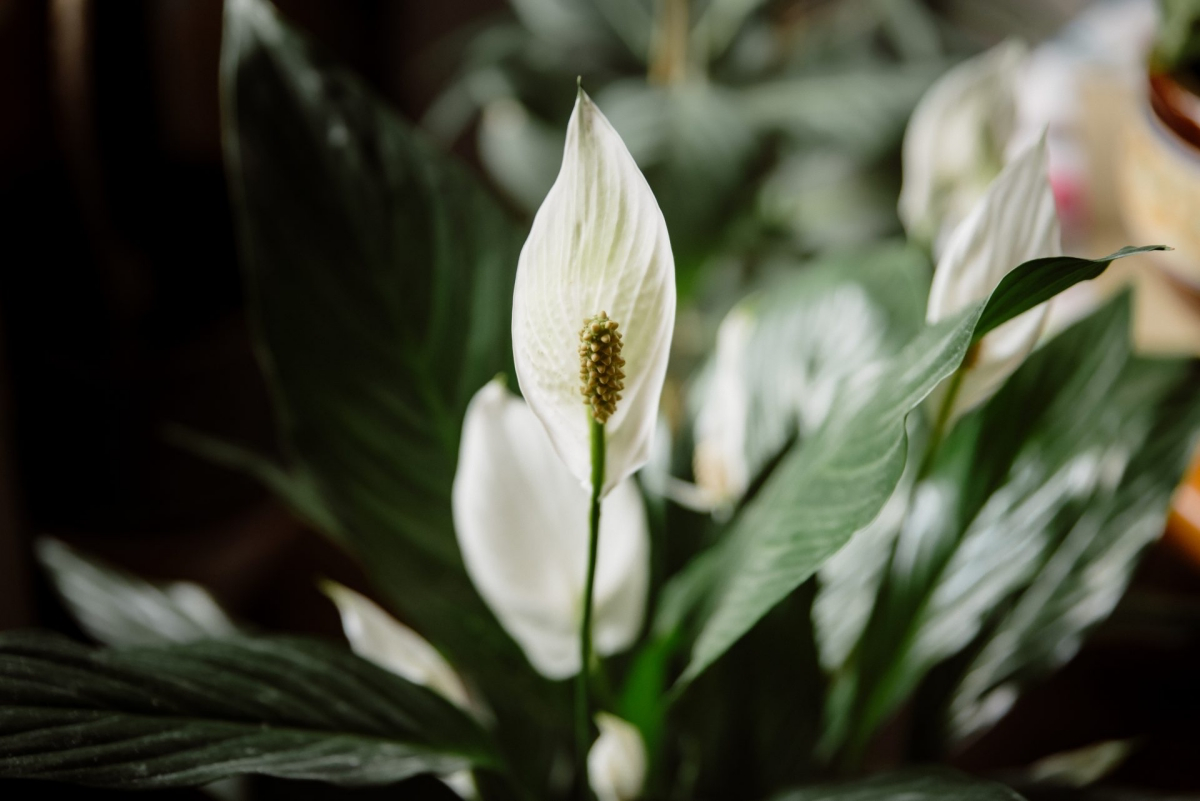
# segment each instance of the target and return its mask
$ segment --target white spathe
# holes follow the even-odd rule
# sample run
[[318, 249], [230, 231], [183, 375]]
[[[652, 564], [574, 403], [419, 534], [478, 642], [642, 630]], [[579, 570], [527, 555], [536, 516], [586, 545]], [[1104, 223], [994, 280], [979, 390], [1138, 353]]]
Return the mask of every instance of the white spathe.
[[[927, 310], [927, 320], [932, 323], [956, 313], [970, 305], [987, 298], [1005, 276], [1020, 264], [1035, 259], [1062, 255], [1060, 227], [1048, 174], [1046, 136], [1042, 137], [1010, 161], [966, 219], [955, 229], [935, 270]], [[952, 420], [991, 397], [1034, 348], [1044, 327], [1049, 301], [1027, 311], [984, 336], [964, 363], [962, 381], [951, 414]]]
[[393, 617], [369, 598], [336, 582], [324, 581], [320, 587], [338, 608], [345, 636], [356, 654], [414, 683], [429, 688], [461, 708], [475, 714], [475, 710], [465, 684], [457, 672], [433, 646], [416, 632]]
[[601, 712], [594, 718], [600, 734], [589, 752], [587, 762], [589, 783], [599, 801], [631, 801], [640, 795], [645, 780], [646, 768], [646, 757], [644, 743], [638, 730], [629, 722], [608, 713]]
[[[430, 643], [365, 596], [336, 582], [327, 580], [321, 583], [321, 590], [337, 605], [344, 631], [353, 651], [361, 657], [413, 683], [430, 689], [478, 719], [485, 717], [481, 706], [473, 702], [461, 677]], [[472, 799], [479, 796], [470, 770], [461, 770], [438, 777], [463, 799]]]
[[579, 373], [579, 331], [585, 321], [604, 310], [623, 334], [624, 389], [614, 415], [606, 423], [607, 460], [603, 494], [607, 493], [648, 461], [672, 337], [676, 302], [674, 263], [664, 219], [651, 190], [616, 131], [581, 89], [569, 122], [561, 170], [536, 215], [519, 260], [513, 303], [512, 331], [516, 372], [521, 391], [548, 433], [555, 450], [581, 485], [591, 488], [589, 410], [582, 397]]
[[[467, 409], [452, 497], [455, 528], [466, 568], [478, 591], [538, 671], [553, 680], [572, 676], [580, 670], [579, 636], [587, 561], [589, 495], [558, 458], [544, 428], [529, 408], [497, 379], [478, 390]], [[606, 655], [626, 649], [637, 637], [643, 618], [649, 575], [649, 533], [642, 498], [632, 479], [625, 479], [602, 502], [594, 594], [593, 640], [596, 653]]]
[[931, 243], [935, 254], [940, 254], [950, 232], [967, 215], [1005, 163], [1005, 152], [1017, 126], [1018, 87], [1029, 52], [1024, 44], [1011, 39], [950, 69], [930, 87], [914, 110], [905, 133], [902, 151], [902, 187], [897, 211], [910, 236]]

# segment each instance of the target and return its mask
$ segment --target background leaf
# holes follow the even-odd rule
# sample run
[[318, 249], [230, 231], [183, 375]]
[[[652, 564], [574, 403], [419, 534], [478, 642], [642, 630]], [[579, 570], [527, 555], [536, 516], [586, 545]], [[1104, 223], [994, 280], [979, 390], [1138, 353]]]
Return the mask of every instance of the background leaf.
[[57, 592], [86, 633], [103, 644], [121, 646], [157, 644], [168, 642], [182, 643], [205, 639], [229, 637], [239, 633], [238, 627], [203, 586], [189, 582], [152, 583], [82, 554], [58, 540], [43, 538], [36, 542], [37, 557], [47, 572]]
[[245, 474], [257, 481], [273, 493], [295, 514], [323, 534], [342, 544], [346, 544], [337, 519], [324, 500], [313, 476], [302, 463], [289, 469], [276, 464], [271, 458], [226, 441], [179, 426], [171, 426], [166, 432], [167, 441], [208, 461]]
[[1106, 617], [1122, 594], [1142, 548], [1161, 532], [1170, 496], [1184, 469], [1200, 416], [1185, 394], [1183, 362], [1135, 359], [1128, 343], [1129, 301], [1126, 296], [1072, 328], [1035, 353], [983, 409], [965, 418], [947, 439], [928, 477], [916, 487], [911, 514], [881, 547], [889, 559], [882, 583], [862, 590], [877, 595], [872, 616], [854, 654], [835, 673], [825, 746], [827, 754], [843, 746], [852, 762], [873, 733], [939, 663], [971, 646], [973, 654], [958, 689], [934, 689], [921, 705], [936, 718], [944, 709], [935, 698], [954, 690], [952, 728], [959, 737], [995, 720], [1017, 695], [1017, 688], [1073, 656], [1086, 632]]
[[388, 784], [422, 772], [443, 773], [474, 766], [496, 766], [496, 757], [482, 729], [444, 699], [337, 648], [312, 641], [289, 639], [239, 639], [126, 650], [93, 650], [52, 635], [11, 632], [0, 636], [0, 777], [49, 779], [122, 788], [195, 786], [232, 775], [255, 774], [357, 785]]
[[[906, 418], [940, 382], [957, 370], [974, 338], [979, 323], [994, 302], [1008, 308], [1020, 306], [1028, 297], [1044, 298], [1045, 288], [1035, 280], [1021, 280], [991, 299], [923, 330], [902, 351], [882, 365], [873, 393], [842, 392], [826, 425], [798, 447], [792, 448], [718, 542], [720, 572], [707, 604], [689, 664], [680, 680], [682, 685], [699, 675], [767, 612], [812, 575], [880, 512], [902, 476], [907, 452]], [[1063, 274], [1055, 272], [1044, 276], [1059, 292], [1068, 286]], [[1095, 276], [1091, 271], [1066, 271], [1066, 278], [1078, 281]], [[1025, 264], [1014, 271], [1023, 276], [1030, 272]]]
[[438, 647], [457, 668], [478, 683], [510, 735], [504, 741], [523, 762], [538, 762], [554, 742], [561, 692], [537, 676], [478, 596], [463, 569], [452, 526], [450, 500], [462, 415], [472, 394], [497, 373], [511, 369], [510, 315], [512, 291], [521, 234], [470, 176], [410, 129], [355, 77], [326, 61], [260, 0], [237, 0], [227, 4], [222, 74], [226, 156], [262, 363], [275, 392], [285, 441], [301, 475], [310, 475], [344, 540], [359, 557], [374, 585], [401, 618]]
[[1014, 791], [1000, 784], [980, 780], [945, 770], [941, 771], [913, 771], [897, 774], [880, 776], [849, 783], [808, 788], [787, 793], [776, 797], [773, 801], [896, 801], [900, 799], [907, 801], [1021, 801], [1022, 797]]
[[[738, 461], [738, 466], [711, 465], [719, 474], [743, 473], [750, 482], [795, 439], [804, 440], [821, 428], [842, 392], [870, 393], [884, 360], [902, 347], [923, 326], [928, 264], [922, 256], [900, 244], [835, 253], [797, 271], [789, 262], [782, 274], [774, 274], [730, 311], [719, 335], [716, 352], [692, 387], [690, 402], [694, 410], [697, 448], [716, 461]], [[704, 441], [711, 430], [726, 447]], [[737, 453], [723, 452], [737, 442]]]
[[740, 513], [717, 546], [721, 551], [719, 578], [693, 649], [691, 661], [681, 680], [685, 682], [700, 674], [769, 610], [806, 580], [856, 532], [875, 517], [901, 478], [906, 454], [905, 418], [938, 384], [955, 370], [965, 355], [981, 305], [955, 318], [925, 329], [883, 369], [873, 397], [856, 407], [843, 404], [811, 441], [787, 453], [759, 492]]

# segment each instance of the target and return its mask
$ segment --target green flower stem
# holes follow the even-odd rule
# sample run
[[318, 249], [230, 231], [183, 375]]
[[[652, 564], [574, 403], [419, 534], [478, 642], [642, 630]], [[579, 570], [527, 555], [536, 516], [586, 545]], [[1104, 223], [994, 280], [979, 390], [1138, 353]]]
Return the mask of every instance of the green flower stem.
[[575, 700], [576, 754], [577, 781], [580, 799], [587, 799], [591, 797], [587, 777], [587, 756], [591, 741], [591, 718], [589, 680], [592, 664], [592, 632], [593, 600], [599, 533], [601, 492], [604, 483], [606, 450], [604, 425], [589, 414], [591, 457], [591, 479], [592, 487], [589, 520], [589, 538], [587, 568], [583, 602], [583, 611], [580, 635], [580, 670], [576, 680]]

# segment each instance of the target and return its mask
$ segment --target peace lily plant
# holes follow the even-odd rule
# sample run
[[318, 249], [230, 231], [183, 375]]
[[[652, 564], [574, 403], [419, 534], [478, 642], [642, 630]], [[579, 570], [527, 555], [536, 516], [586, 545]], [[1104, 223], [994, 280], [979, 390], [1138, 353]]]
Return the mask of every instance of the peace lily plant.
[[[789, 251], [768, 261], [745, 295], [722, 302], [719, 280], [680, 310], [680, 357], [667, 365], [676, 329], [676, 268], [663, 214], [620, 134], [581, 89], [567, 118], [560, 172], [528, 227], [512, 221], [482, 185], [286, 25], [263, 0], [227, 2], [222, 77], [226, 156], [259, 351], [279, 405], [285, 466], [194, 431], [175, 438], [208, 459], [249, 471], [362, 569], [347, 585], [324, 580], [349, 645], [257, 632], [196, 585], [153, 584], [54, 544], [38, 551], [63, 600], [99, 648], [40, 632], [0, 633], [0, 776], [123, 788], [198, 786], [244, 774], [357, 786], [401, 784], [406, 797], [473, 796], [485, 800], [692, 798], [1012, 801], [1009, 788], [942, 769], [858, 775], [882, 730], [934, 763], [993, 723], [1026, 688], [1053, 673], [1112, 612], [1145, 549], [1157, 536], [1200, 424], [1193, 366], [1182, 360], [1139, 358], [1128, 346], [1129, 299], [1121, 295], [1062, 333], [1043, 335], [1047, 302], [1140, 247], [1095, 260], [1063, 255], [1042, 139], [996, 164], [929, 260], [927, 242], [891, 242], [803, 259]], [[663, 488], [690, 485], [707, 515], [683, 507]], [[939, 202], [941, 176], [914, 197], [910, 210]], [[915, 137], [953, 131], [914, 119]]]

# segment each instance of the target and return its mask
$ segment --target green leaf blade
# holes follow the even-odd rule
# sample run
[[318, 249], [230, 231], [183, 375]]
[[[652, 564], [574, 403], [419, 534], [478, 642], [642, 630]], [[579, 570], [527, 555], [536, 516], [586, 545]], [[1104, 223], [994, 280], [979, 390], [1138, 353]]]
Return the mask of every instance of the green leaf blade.
[[860, 407], [845, 406], [804, 448], [790, 452], [730, 530], [722, 544], [726, 554], [725, 581], [714, 599], [712, 610], [693, 646], [692, 659], [679, 682], [686, 684], [716, 660], [764, 614], [808, 578], [857, 531], [873, 519], [898, 482], [904, 468], [907, 444], [904, 421], [910, 411], [959, 366], [967, 351], [974, 326], [982, 310], [982, 304], [953, 319], [925, 329], [902, 350], [880, 377], [878, 394]]
[[895, 774], [884, 775], [842, 784], [823, 785], [789, 792], [776, 797], [773, 801], [892, 801], [903, 798], [907, 801], [1023, 801], [1022, 796], [1004, 785], [973, 778], [948, 770], [914, 770]]
[[18, 632], [0, 636], [0, 777], [53, 779], [106, 787], [139, 788], [195, 786], [233, 775], [259, 774], [356, 786], [393, 783], [420, 773], [439, 773], [498, 764], [490, 740], [474, 721], [440, 697], [338, 649], [319, 643], [291, 639], [206, 641], [182, 645], [109, 651], [90, 649], [53, 636]]
[[[360, 560], [387, 605], [449, 658], [454, 667], [477, 683], [501, 720], [538, 728], [549, 741], [559, 712], [557, 694], [532, 669], [475, 591], [462, 565], [451, 518], [450, 497], [463, 412], [472, 394], [496, 374], [511, 370], [511, 298], [522, 233], [469, 173], [423, 139], [354, 76], [330, 63], [261, 0], [228, 2], [222, 60], [224, 143], [260, 359], [276, 397], [293, 476], [303, 481], [278, 482]], [[522, 757], [545, 752], [530, 747]]]
[[[1064, 332], [1033, 354], [988, 404], [965, 418], [949, 438], [915, 496], [924, 514], [896, 528], [886, 546], [894, 565], [859, 592], [875, 594], [871, 618], [849, 660], [833, 667], [836, 703], [827, 710], [826, 753], [860, 753], [873, 734], [912, 694], [934, 667], [970, 647], [971, 659], [944, 678], [948, 721], [918, 719], [932, 740], [966, 737], [995, 722], [1027, 684], [1070, 658], [1089, 631], [1109, 614], [1127, 585], [1143, 548], [1161, 532], [1170, 499], [1200, 425], [1187, 372], [1180, 360], [1146, 360], [1134, 356], [1129, 340], [1130, 302], [1126, 295]], [[929, 710], [942, 708], [926, 698]]]
[[1095, 278], [1102, 274], [1113, 261], [1140, 253], [1169, 250], [1165, 245], [1135, 247], [1127, 246], [1108, 256], [1095, 260], [1064, 256], [1035, 259], [1020, 265], [1005, 276], [990, 297], [987, 309], [980, 319], [974, 335], [975, 341], [1006, 322], [1048, 300], [1077, 283]]
[[1104, 270], [1113, 259], [1161, 247], [1125, 248], [1109, 257], [1096, 261], [1066, 258], [1028, 262], [1010, 273], [987, 300], [924, 330], [883, 367], [874, 398], [860, 399], [842, 393], [838, 411], [810, 441], [792, 449], [715, 547], [722, 553], [722, 567], [711, 591], [689, 663], [679, 681], [680, 689], [700, 674], [778, 602], [804, 582], [878, 514], [903, 474], [907, 449], [906, 420], [910, 412], [962, 364], [971, 346], [986, 332], [1067, 288]]

